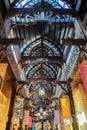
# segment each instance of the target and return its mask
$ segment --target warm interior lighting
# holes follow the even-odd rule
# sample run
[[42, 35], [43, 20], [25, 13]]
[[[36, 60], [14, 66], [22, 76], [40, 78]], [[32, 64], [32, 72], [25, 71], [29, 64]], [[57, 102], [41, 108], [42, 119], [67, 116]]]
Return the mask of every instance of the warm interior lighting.
[[14, 124], [13, 127], [16, 128], [17, 128], [17, 124]]
[[45, 95], [45, 91], [44, 88], [40, 88], [39, 91], [39, 96], [44, 96]]
[[40, 115], [40, 119], [42, 119], [42, 115]]
[[40, 114], [44, 113], [43, 112], [43, 108], [41, 106], [39, 112], [40, 110]]

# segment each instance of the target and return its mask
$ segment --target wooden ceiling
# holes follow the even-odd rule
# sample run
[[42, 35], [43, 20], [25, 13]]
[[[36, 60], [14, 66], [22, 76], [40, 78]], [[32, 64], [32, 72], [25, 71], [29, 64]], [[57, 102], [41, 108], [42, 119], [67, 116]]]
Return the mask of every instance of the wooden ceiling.
[[[60, 0], [56, 1], [52, 0], [48, 1], [49, 0], [42, 0], [42, 1], [38, 3], [38, 1], [29, 1], [25, 2], [24, 0], [20, 1], [21, 0], [15, 0], [10, 6], [9, 10], [7, 12], [6, 19], [10, 19], [11, 21], [11, 29], [9, 29], [13, 32], [13, 36], [9, 39], [4, 38], [3, 40], [1, 37], [0, 41], [5, 44], [4, 44], [7, 49], [8, 45], [14, 44], [12, 45], [18, 45], [18, 46], [20, 53], [21, 58], [18, 62], [21, 66], [21, 67], [24, 71], [27, 84], [28, 88], [30, 92], [33, 91], [37, 90], [38, 94], [34, 94], [31, 101], [33, 106], [37, 106], [38, 104], [38, 108], [39, 110], [41, 106], [45, 110], [49, 104], [49, 106], [50, 106], [53, 100], [53, 89], [55, 85], [52, 83], [56, 80], [57, 84], [60, 80], [60, 75], [58, 78], [58, 73], [61, 72], [62, 74], [62, 68], [67, 59], [67, 57], [69, 54], [71, 46], [71, 43], [67, 50], [67, 53], [65, 54], [66, 47], [63, 43], [62, 40], [66, 39], [67, 41], [74, 38], [74, 31], [75, 31], [73, 22], [73, 18], [78, 18], [78, 14], [76, 10], [77, 0], [74, 1], [70, 0], [63, 0], [65, 1]], [[42, 88], [46, 91], [45, 92], [44, 98], [39, 96], [39, 89]], [[50, 118], [51, 117], [47, 116], [46, 119]], [[8, 43], [6, 46], [6, 41], [6, 39]], [[48, 91], [50, 91], [50, 93], [46, 93]], [[34, 112], [34, 107], [33, 110]]]

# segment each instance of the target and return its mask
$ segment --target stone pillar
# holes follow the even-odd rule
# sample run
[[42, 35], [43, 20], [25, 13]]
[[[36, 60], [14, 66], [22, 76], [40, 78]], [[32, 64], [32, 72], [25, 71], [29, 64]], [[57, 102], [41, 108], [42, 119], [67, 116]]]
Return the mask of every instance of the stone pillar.
[[11, 125], [11, 121], [13, 114], [14, 102], [16, 94], [16, 88], [15, 85], [12, 89], [12, 92], [10, 104], [8, 115], [8, 120], [6, 126], [6, 130], [10, 130]]
[[79, 130], [77, 121], [76, 116], [76, 114], [74, 104], [72, 93], [71, 87], [69, 83], [67, 87], [69, 100], [70, 108], [71, 116], [72, 120], [72, 124], [73, 130]]

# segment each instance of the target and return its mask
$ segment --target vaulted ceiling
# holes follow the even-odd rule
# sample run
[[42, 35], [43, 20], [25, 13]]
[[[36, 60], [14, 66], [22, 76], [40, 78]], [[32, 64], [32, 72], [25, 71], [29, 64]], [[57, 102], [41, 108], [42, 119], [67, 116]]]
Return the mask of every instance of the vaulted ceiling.
[[[31, 97], [29, 101], [32, 106], [34, 112], [38, 107], [38, 111], [41, 107], [45, 110], [51, 107], [51, 104], [54, 99], [53, 97], [55, 87], [54, 81], [56, 80], [60, 80], [60, 78], [64, 64], [65, 63], [70, 52], [70, 47], [63, 46], [62, 39], [73, 38], [74, 38], [74, 30], [75, 30], [73, 22], [73, 18], [79, 17], [78, 16], [77, 11], [76, 11], [78, 7], [78, 0], [26, 0], [16, 0], [11, 3], [5, 19], [10, 19], [11, 24], [11, 28], [10, 30], [13, 34], [14, 35], [10, 35], [10, 38], [16, 37], [23, 40], [24, 41], [19, 44], [18, 45], [18, 49], [21, 56], [20, 60], [18, 61], [24, 71], [25, 77], [26, 80], [29, 81], [28, 85], [28, 89], [31, 94], [32, 90], [34, 93]], [[45, 95], [44, 96], [40, 96], [39, 91], [40, 93], [40, 89], [45, 91]], [[34, 106], [36, 106], [36, 109], [33, 107]]]

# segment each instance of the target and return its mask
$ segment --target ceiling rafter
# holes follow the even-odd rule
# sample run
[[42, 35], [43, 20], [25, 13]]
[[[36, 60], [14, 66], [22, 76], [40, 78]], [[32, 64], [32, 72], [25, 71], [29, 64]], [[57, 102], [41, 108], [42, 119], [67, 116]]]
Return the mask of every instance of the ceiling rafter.
[[53, 61], [59, 61], [62, 65], [64, 63], [63, 59], [59, 56], [22, 56], [20, 63], [22, 63], [29, 60], [33, 61], [37, 59], [47, 59]]
[[[74, 27], [74, 25], [72, 21], [58, 21], [57, 22], [56, 17], [54, 21], [50, 20], [42, 20], [32, 21], [34, 22], [30, 21], [29, 22], [23, 21], [17, 21], [17, 19], [14, 20], [16, 21], [12, 20], [11, 27], [13, 27], [17, 25], [24, 26], [35, 25], [39, 23], [44, 23], [45, 24], [46, 23], [50, 25], [57, 25], [70, 26]], [[26, 20], [25, 16], [27, 15], [25, 15], [23, 18]], [[19, 15], [18, 17], [20, 17]], [[61, 17], [60, 18], [61, 20]]]
[[20, 14], [22, 15], [25, 14], [25, 15], [28, 14], [32, 16], [34, 16], [35, 13], [40, 12], [48, 12], [53, 14], [51, 15], [55, 15], [53, 16], [58, 15], [63, 15], [61, 16], [66, 15], [67, 16], [68, 15], [73, 17], [77, 17], [78, 19], [78, 14], [75, 9], [52, 9], [44, 7], [45, 8], [38, 8], [38, 7], [34, 9], [30, 8], [26, 9], [28, 8], [16, 8], [8, 10], [8, 12], [6, 18], [12, 17]]
[[65, 39], [62, 39], [63, 45], [64, 45], [73, 46], [71, 45], [78, 46], [83, 45], [87, 43], [87, 40], [85, 39], [76, 39], [69, 38]]
[[[25, 67], [24, 70], [26, 74], [26, 81], [18, 81], [20, 85], [21, 84], [26, 84], [31, 86], [28, 89], [33, 91], [36, 90], [38, 91], [38, 96], [39, 94], [39, 89], [42, 85], [45, 90], [52, 90], [51, 93], [46, 93], [46, 95], [48, 99], [45, 100], [38, 98], [37, 94], [34, 94], [35, 98], [30, 99], [33, 105], [38, 106], [35, 108], [38, 108], [42, 107], [46, 109], [48, 105], [50, 105], [51, 104], [53, 100], [48, 101], [50, 100], [53, 95], [53, 87], [56, 86], [52, 84], [62, 84], [66, 85], [67, 81], [60, 81], [57, 79], [57, 75], [59, 68], [60, 70], [59, 65], [62, 67], [64, 60], [62, 59], [65, 45], [61, 44], [61, 39], [67, 38], [71, 31], [71, 28], [75, 29], [74, 28], [72, 20], [72, 17], [77, 17], [78, 19], [78, 14], [75, 10], [75, 6], [71, 0], [67, 0], [62, 1], [65, 3], [69, 3], [70, 7], [67, 9], [63, 9], [61, 5], [62, 9], [58, 9], [53, 7], [52, 5], [47, 2], [44, 4], [45, 0], [40, 3], [43, 5], [37, 4], [34, 5], [29, 8], [17, 8], [11, 9], [9, 10], [6, 19], [11, 18], [12, 22], [11, 27], [13, 29], [13, 33], [16, 34], [17, 37], [24, 38], [27, 43], [20, 42], [20, 43], [24, 43], [21, 45], [21, 59], [18, 63], [23, 67]], [[44, 13], [44, 17], [49, 16], [48, 20], [36, 20], [28, 21], [27, 18], [32, 17], [30, 20], [37, 17], [34, 16], [37, 15], [42, 15], [43, 11]], [[49, 53], [46, 53], [45, 48], [47, 48]], [[15, 5], [15, 2], [11, 4]], [[36, 40], [33, 41], [34, 37]], [[12, 20], [12, 16], [14, 17]], [[20, 19], [19, 21], [18, 23], [18, 19]], [[41, 36], [38, 38], [36, 37]], [[16, 43], [18, 46], [19, 44]], [[18, 0], [15, 1], [18, 2]], [[63, 22], [60, 21], [64, 20], [63, 21]], [[31, 1], [26, 1], [29, 2]], [[58, 21], [59, 18], [59, 23]]]
[[25, 84], [29, 85], [32, 81], [35, 82], [43, 81], [41, 82], [46, 81], [48, 83], [52, 83], [53, 82], [57, 84], [64, 84], [64, 85], [68, 83], [69, 82], [73, 82], [69, 80], [65, 81], [61, 81], [57, 79], [53, 78], [29, 78], [27, 79], [25, 80], [27, 81], [16, 81], [20, 84]]
[[13, 45], [17, 45], [21, 43], [23, 43], [24, 39], [16, 37], [17, 38], [0, 38], [0, 45], [8, 45], [6, 46]]

